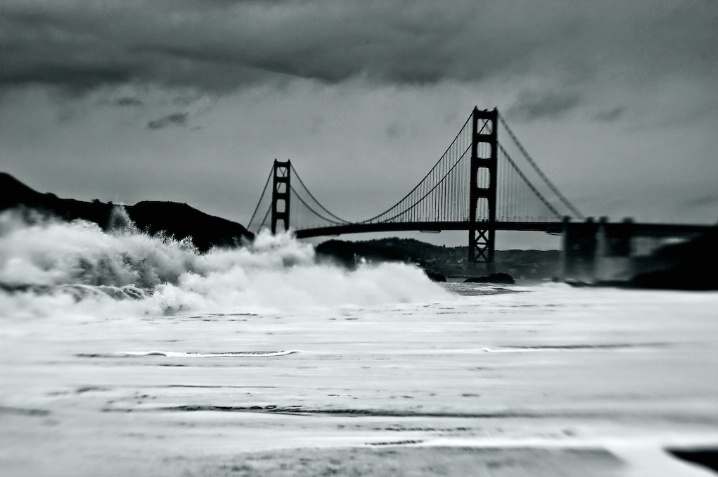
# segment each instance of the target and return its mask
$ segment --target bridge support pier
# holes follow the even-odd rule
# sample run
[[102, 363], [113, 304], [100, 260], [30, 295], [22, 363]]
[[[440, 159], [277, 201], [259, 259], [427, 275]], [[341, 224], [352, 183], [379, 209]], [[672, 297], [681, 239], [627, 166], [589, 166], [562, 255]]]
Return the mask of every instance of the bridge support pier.
[[290, 206], [290, 185], [291, 163], [289, 160], [282, 162], [275, 159], [273, 166], [273, 176], [271, 214], [271, 230], [272, 234], [277, 234], [277, 223], [281, 220], [285, 232], [289, 230]]
[[[485, 264], [487, 273], [494, 272], [494, 262], [496, 218], [497, 171], [498, 155], [498, 109], [488, 110], [479, 110], [475, 107], [472, 114], [472, 137], [471, 150], [469, 208], [470, 213], [469, 222], [468, 264], [470, 271], [478, 264]], [[477, 220], [477, 209], [481, 203], [483, 212], [488, 216], [482, 220]]]
[[597, 258], [594, 278], [599, 281], [626, 280], [630, 279], [634, 273], [632, 261], [633, 250], [632, 243], [633, 234], [632, 219], [627, 218], [621, 223], [610, 226], [606, 217], [602, 217], [599, 221], [599, 225], [597, 233]]
[[633, 275], [632, 256], [632, 240], [634, 233], [634, 227], [631, 219], [624, 219], [623, 223], [609, 224], [607, 217], [602, 217], [596, 224], [591, 217], [582, 223], [571, 223], [567, 216], [563, 221], [562, 279], [578, 281], [590, 283], [600, 281], [627, 280]]
[[564, 281], [569, 280], [588, 282], [593, 281], [595, 270], [595, 264], [597, 245], [597, 232], [598, 228], [592, 218], [587, 218], [585, 222], [581, 223], [571, 223], [569, 217], [564, 217], [563, 222], [562, 245], [562, 278]]

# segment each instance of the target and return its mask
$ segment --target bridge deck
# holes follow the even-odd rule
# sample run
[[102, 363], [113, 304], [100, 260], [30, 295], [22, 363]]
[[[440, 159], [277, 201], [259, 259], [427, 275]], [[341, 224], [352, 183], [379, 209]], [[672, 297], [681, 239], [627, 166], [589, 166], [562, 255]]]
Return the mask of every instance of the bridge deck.
[[[380, 232], [417, 231], [432, 231], [469, 230], [470, 225], [469, 221], [453, 221], [449, 222], [407, 222], [385, 223], [351, 224], [295, 230], [296, 238], [306, 238], [322, 236], [336, 236], [346, 234]], [[718, 225], [687, 224], [636, 223], [630, 222], [602, 223], [590, 222], [571, 222], [570, 226], [575, 230], [584, 227], [588, 230], [593, 229], [600, 225], [608, 228], [612, 231], [619, 232], [623, 230], [630, 231], [633, 235], [656, 236], [670, 236], [714, 232], [718, 231]], [[526, 231], [545, 232], [551, 234], [561, 234], [565, 223], [558, 222], [496, 222], [493, 230], [502, 231]], [[485, 222], [480, 222], [481, 226], [490, 229], [490, 225]]]

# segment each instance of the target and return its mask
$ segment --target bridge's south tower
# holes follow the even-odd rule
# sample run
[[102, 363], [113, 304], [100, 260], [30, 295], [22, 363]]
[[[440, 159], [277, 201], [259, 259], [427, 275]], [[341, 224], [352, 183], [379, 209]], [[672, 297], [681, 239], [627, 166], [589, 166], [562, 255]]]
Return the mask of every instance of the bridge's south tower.
[[[470, 213], [468, 262], [470, 267], [478, 263], [485, 263], [488, 271], [493, 271], [494, 261], [496, 218], [496, 211], [498, 139], [498, 109], [488, 110], [480, 110], [474, 108], [472, 116], [472, 140], [471, 149], [469, 209]], [[478, 206], [487, 216], [477, 219]]]
[[271, 211], [271, 230], [272, 234], [277, 234], [277, 222], [281, 221], [286, 232], [289, 228], [290, 206], [290, 179], [291, 161], [281, 162], [275, 159], [273, 167], [273, 181]]

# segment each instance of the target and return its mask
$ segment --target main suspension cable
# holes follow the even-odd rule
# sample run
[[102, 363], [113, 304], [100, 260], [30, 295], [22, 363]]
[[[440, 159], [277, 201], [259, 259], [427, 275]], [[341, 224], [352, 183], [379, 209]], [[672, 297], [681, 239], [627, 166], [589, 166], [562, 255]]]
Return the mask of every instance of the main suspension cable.
[[311, 212], [318, 217], [330, 223], [337, 225], [343, 225], [349, 222], [339, 222], [329, 219], [316, 211], [312, 207], [307, 204], [300, 194], [298, 194], [294, 187], [290, 185], [290, 189], [295, 195], [298, 200]]
[[271, 179], [273, 170], [271, 168], [268, 176], [258, 202], [248, 224], [248, 227], [252, 223], [259, 208], [266, 192], [270, 179]]
[[323, 206], [314, 196], [309, 189], [304, 183], [296, 170], [293, 165], [290, 164], [290, 166], [295, 175], [304, 189], [313, 200], [322, 210], [335, 219], [342, 223], [350, 223], [350, 222], [337, 216]]
[[529, 163], [559, 199], [580, 219], [584, 218], [583, 214], [564, 196], [543, 172], [518, 139], [502, 115], [498, 115], [499, 120], [506, 129], [512, 139], [521, 152]]
[[505, 157], [519, 175], [534, 193], [543, 203], [558, 219], [561, 215], [545, 198], [535, 187], [521, 171], [508, 153], [502, 145], [498, 143], [498, 146], [501, 151], [505, 156]]
[[358, 223], [369, 223], [378, 218], [388, 213], [397, 207], [422, 185], [424, 182], [444, 159], [464, 131], [467, 125], [473, 116], [473, 111], [464, 123], [454, 139], [443, 154], [430, 170], [413, 189], [409, 192], [399, 201], [381, 213], [371, 218], [364, 220]]

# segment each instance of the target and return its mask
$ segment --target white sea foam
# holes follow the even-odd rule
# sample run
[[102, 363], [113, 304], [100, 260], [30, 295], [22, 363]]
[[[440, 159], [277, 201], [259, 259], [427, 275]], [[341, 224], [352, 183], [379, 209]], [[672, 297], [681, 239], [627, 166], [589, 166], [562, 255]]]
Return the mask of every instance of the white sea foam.
[[437, 299], [448, 295], [445, 290], [429, 281], [417, 267], [401, 264], [366, 265], [354, 271], [327, 264], [316, 263], [313, 246], [297, 241], [287, 234], [273, 236], [262, 232], [250, 246], [239, 249], [215, 249], [200, 254], [189, 241], [145, 234], [135, 229], [121, 209], [116, 213], [113, 230], [105, 232], [95, 224], [82, 221], [66, 222], [37, 218], [30, 220], [15, 213], [0, 214], [0, 275], [4, 290], [0, 294], [0, 304], [4, 315], [38, 316], [116, 313], [121, 311], [171, 314], [181, 311], [210, 311], [280, 309], [345, 305], [376, 305]]
[[121, 358], [144, 357], [194, 358], [221, 358], [225, 357], [230, 358], [277, 357], [286, 356], [300, 352], [296, 350], [270, 351], [242, 351], [220, 352], [192, 352], [170, 351], [153, 350], [151, 351], [130, 351], [111, 353], [81, 353], [77, 354], [78, 357], [91, 358]]

